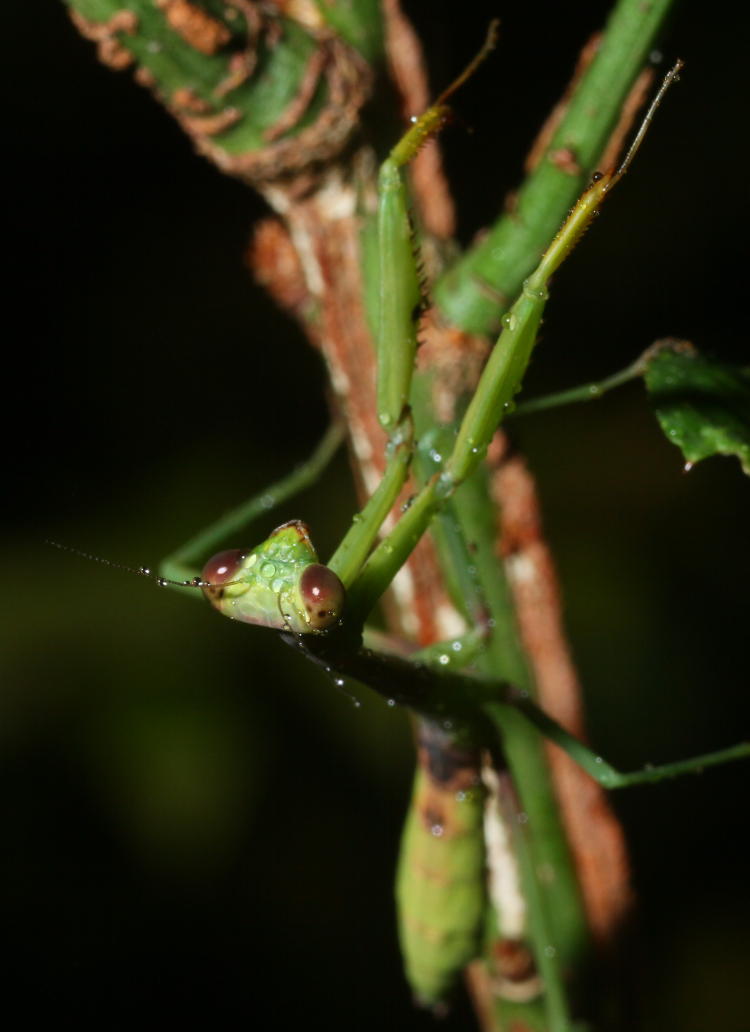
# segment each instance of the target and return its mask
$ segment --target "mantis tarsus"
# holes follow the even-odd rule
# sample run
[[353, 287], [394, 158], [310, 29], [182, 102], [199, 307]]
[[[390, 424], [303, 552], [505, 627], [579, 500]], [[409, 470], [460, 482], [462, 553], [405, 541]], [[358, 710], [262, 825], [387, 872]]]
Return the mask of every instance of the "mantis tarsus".
[[[634, 149], [619, 170], [599, 178], [581, 199], [505, 319], [505, 327], [445, 463], [430, 478], [395, 527], [373, 551], [382, 524], [404, 482], [413, 457], [414, 445], [408, 402], [416, 341], [412, 313], [419, 296], [410, 235], [403, 233], [407, 197], [403, 172], [424, 138], [438, 129], [443, 117], [440, 102], [428, 110], [393, 151], [381, 179], [380, 254], [384, 274], [394, 270], [396, 283], [405, 285], [403, 304], [391, 307], [393, 293], [389, 292], [381, 321], [379, 414], [390, 435], [387, 475], [328, 564], [325, 585], [305, 583], [321, 569], [300, 524], [286, 524], [253, 551], [208, 561], [202, 576], [204, 589], [227, 615], [270, 626], [292, 635], [310, 631], [298, 643], [313, 657], [427, 714], [469, 719], [471, 712], [490, 708], [502, 727], [503, 720], [528, 720], [563, 747], [605, 786], [614, 787], [683, 772], [688, 763], [622, 776], [548, 720], [528, 699], [515, 698], [509, 686], [441, 670], [442, 662], [417, 664], [361, 651], [358, 640], [366, 617], [435, 515], [442, 510], [455, 491], [476, 469], [499, 422], [510, 410], [529, 358], [545, 303], [548, 280], [588, 224], [601, 200], [628, 167]], [[231, 529], [225, 520], [176, 555], [181, 565], [195, 560]], [[749, 754], [746, 745], [692, 762], [700, 766]], [[235, 527], [252, 515], [269, 507], [261, 501], [235, 517]], [[315, 469], [332, 444], [329, 437], [311, 465]], [[289, 576], [280, 577], [279, 564], [289, 563]], [[177, 579], [189, 583], [195, 574], [179, 572]], [[311, 593], [321, 605], [316, 611], [308, 602]], [[175, 577], [174, 566], [166, 566], [164, 576]], [[554, 982], [547, 967], [548, 985]]]

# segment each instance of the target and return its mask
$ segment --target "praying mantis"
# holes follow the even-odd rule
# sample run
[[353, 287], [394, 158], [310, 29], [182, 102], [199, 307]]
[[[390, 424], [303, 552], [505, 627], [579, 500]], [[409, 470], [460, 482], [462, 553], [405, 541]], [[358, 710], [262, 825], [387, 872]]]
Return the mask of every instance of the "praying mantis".
[[[423, 140], [437, 130], [445, 114], [440, 100], [417, 121], [383, 166], [378, 237], [383, 311], [377, 315], [379, 367], [378, 417], [389, 438], [386, 474], [326, 567], [319, 563], [306, 527], [297, 520], [281, 526], [258, 548], [214, 556], [198, 574], [189, 564], [205, 558], [230, 529], [224, 520], [174, 555], [162, 570], [163, 577], [202, 589], [217, 609], [238, 619], [275, 628], [339, 679], [354, 677], [431, 718], [459, 725], [481, 711], [506, 730], [509, 741], [513, 725], [525, 722], [532, 735], [541, 729], [580, 761], [607, 788], [647, 781], [678, 772], [680, 765], [637, 773], [633, 778], [618, 773], [548, 719], [507, 681], [462, 674], [442, 658], [475, 655], [468, 640], [459, 639], [421, 656], [399, 657], [361, 649], [358, 638], [369, 613], [427, 527], [447, 512], [460, 486], [472, 482], [500, 418], [508, 414], [525, 369], [546, 301], [547, 281], [624, 169], [594, 183], [506, 316], [504, 330], [454, 440], [431, 451], [439, 456], [403, 514], [376, 547], [375, 542], [410, 469], [424, 459], [414, 447], [425, 435], [414, 431], [408, 406], [416, 342], [414, 310], [420, 298], [411, 231], [405, 223], [405, 172]], [[476, 933], [468, 932], [458, 951], [439, 950], [426, 959], [427, 974], [417, 972], [420, 957], [412, 961], [416, 993], [433, 1004], [476, 949]], [[549, 916], [543, 903], [535, 907], [537, 967], [544, 981], [551, 1028], [568, 1026], [567, 1007], [555, 955], [547, 953]], [[327, 436], [304, 474], [262, 495], [267, 503], [234, 515], [235, 531], [250, 514], [268, 510], [268, 496], [285, 497], [326, 460], [341, 434], [334, 430]], [[704, 764], [747, 754], [744, 746], [702, 759]], [[523, 790], [524, 778], [512, 756], [518, 786]], [[405, 950], [429, 952], [419, 939]], [[479, 620], [479, 647], [489, 636]], [[481, 790], [466, 800], [476, 810]], [[531, 831], [535, 826], [532, 801], [523, 810], [532, 814]], [[477, 593], [476, 613], [481, 613], [481, 592]], [[405, 888], [402, 897], [406, 907], [409, 894]], [[472, 817], [476, 845], [476, 812]]]
[[[503, 329], [441, 467], [430, 474], [393, 527], [376, 543], [384, 522], [402, 490], [416, 453], [410, 400], [415, 359], [420, 292], [404, 172], [427, 138], [436, 133], [448, 117], [447, 99], [465, 75], [416, 121], [381, 166], [377, 229], [380, 275], [378, 326], [378, 417], [389, 436], [387, 472], [326, 566], [320, 563], [305, 524], [296, 520], [281, 525], [257, 548], [218, 552], [198, 572], [190, 565], [244, 524], [313, 480], [342, 440], [338, 426], [329, 431], [307, 465], [195, 537], [163, 564], [160, 582], [201, 589], [215, 608], [232, 619], [276, 629], [339, 679], [353, 677], [431, 719], [469, 723], [484, 711], [504, 729], [520, 721], [549, 737], [607, 789], [641, 784], [750, 755], [750, 748], [744, 744], [690, 760], [624, 775], [615, 769], [506, 683], [456, 672], [458, 657], [475, 657], [468, 639], [458, 639], [407, 659], [366, 650], [360, 643], [364, 622], [424, 532], [481, 463], [499, 423], [510, 412], [524, 376], [547, 301], [549, 280], [590, 224], [604, 199], [628, 170], [665, 91], [679, 74], [679, 63], [667, 74], [624, 160], [615, 170], [596, 174], [505, 317]], [[481, 834], [482, 792], [476, 787], [462, 794], [471, 826], [468, 894], [453, 921], [460, 930], [448, 929], [442, 949], [435, 950], [406, 931], [403, 936], [407, 962], [417, 996], [428, 1004], [438, 1005], [461, 968], [475, 955], [478, 940], [472, 927], [482, 906], [473, 879], [481, 875], [482, 859], [473, 844]], [[571, 1027], [553, 950], [539, 948], [535, 960], [547, 992], [551, 1029]], [[545, 924], [544, 906], [537, 903], [536, 921], [545, 939], [553, 938]], [[399, 892], [405, 911], [409, 905], [407, 886]]]

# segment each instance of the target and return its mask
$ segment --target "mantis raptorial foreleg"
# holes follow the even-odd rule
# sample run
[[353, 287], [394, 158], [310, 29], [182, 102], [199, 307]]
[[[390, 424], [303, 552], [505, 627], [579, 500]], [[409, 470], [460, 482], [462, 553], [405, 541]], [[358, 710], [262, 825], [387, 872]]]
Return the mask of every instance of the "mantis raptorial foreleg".
[[497, 25], [492, 23], [484, 47], [464, 71], [429, 109], [419, 117], [391, 151], [381, 166], [378, 179], [377, 243], [378, 288], [375, 308], [377, 368], [377, 409], [379, 422], [389, 436], [387, 448], [387, 468], [380, 484], [329, 561], [330, 566], [348, 589], [356, 578], [369, 554], [386, 517], [394, 505], [408, 477], [414, 445], [414, 430], [410, 404], [411, 389], [417, 346], [417, 329], [421, 308], [424, 300], [415, 255], [415, 233], [410, 219], [408, 193], [403, 172], [428, 139], [441, 129], [450, 113], [446, 101], [472, 73], [494, 45]]
[[520, 296], [503, 319], [504, 329], [487, 362], [474, 395], [461, 422], [453, 448], [441, 471], [432, 476], [394, 529], [372, 554], [352, 588], [349, 601], [350, 618], [363, 619], [386, 588], [436, 514], [477, 467], [484, 457], [493, 434], [504, 417], [512, 408], [514, 396], [520, 388], [536, 339], [548, 296], [548, 284], [551, 277], [586, 231], [604, 199], [629, 168], [664, 93], [678, 76], [681, 66], [679, 61], [664, 79], [623, 162], [616, 170], [596, 174], [591, 185], [578, 201], [535, 270], [525, 282]]

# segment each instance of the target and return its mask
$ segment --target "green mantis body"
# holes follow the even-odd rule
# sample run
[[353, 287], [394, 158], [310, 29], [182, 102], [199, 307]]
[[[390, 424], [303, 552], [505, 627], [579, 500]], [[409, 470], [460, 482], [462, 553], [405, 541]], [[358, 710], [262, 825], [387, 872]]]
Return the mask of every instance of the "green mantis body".
[[[161, 570], [186, 594], [202, 592], [218, 611], [235, 620], [270, 628], [338, 678], [352, 677], [420, 715], [420, 767], [403, 840], [397, 883], [401, 939], [408, 979], [418, 999], [435, 1007], [449, 995], [464, 965], [481, 955], [490, 980], [504, 973], [493, 962], [499, 946], [517, 946], [529, 959], [533, 1009], [518, 1015], [520, 1026], [551, 1032], [569, 1032], [568, 973], [583, 968], [584, 912], [541, 736], [553, 741], [606, 788], [624, 787], [747, 755], [746, 745], [680, 764], [622, 775], [555, 722], [535, 703], [534, 649], [520, 639], [512, 582], [519, 567], [498, 554], [498, 531], [484, 458], [496, 429], [513, 410], [546, 308], [550, 279], [631, 161], [596, 178], [563, 220], [615, 128], [616, 115], [648, 53], [669, 0], [645, 4], [620, 0], [593, 65], [590, 85], [575, 93], [551, 145], [500, 226], [448, 268], [432, 290], [442, 314], [464, 332], [486, 332], [507, 308], [502, 331], [477, 385], [456, 388], [449, 417], [427, 396], [433, 372], [424, 361], [415, 376], [418, 316], [427, 292], [415, 258], [420, 232], [410, 220], [409, 165], [423, 143], [440, 130], [448, 115], [447, 99], [474, 65], [413, 124], [382, 162], [375, 209], [372, 151], [362, 133], [334, 162], [315, 149], [315, 169], [290, 185], [288, 166], [271, 168], [267, 198], [283, 219], [304, 264], [305, 325], [313, 338], [329, 347], [339, 340], [319, 316], [329, 295], [316, 293], [316, 272], [354, 267], [304, 250], [305, 206], [339, 178], [349, 210], [344, 257], [354, 258], [366, 235], [374, 261], [363, 260], [364, 305], [377, 357], [377, 398], [367, 432], [378, 423], [387, 435], [385, 474], [326, 565], [320, 563], [305, 525], [295, 520], [280, 525], [256, 548], [217, 553], [198, 576], [190, 567], [237, 537], [247, 522], [313, 479], [343, 438], [334, 427], [307, 465], [190, 541]], [[131, 48], [144, 76], [175, 111], [185, 101], [240, 121], [213, 139], [204, 119], [177, 112], [211, 154], [223, 154], [221, 167], [248, 171], [258, 163], [234, 161], [231, 149], [248, 127], [287, 135], [290, 128], [306, 128], [329, 96], [332, 137], [342, 110], [329, 63], [342, 42], [336, 38], [336, 12], [354, 20], [378, 2], [277, 5], [280, 14], [251, 3], [181, 5], [134, 0], [125, 26], [113, 0], [70, 0], [103, 52], [117, 43], [119, 61]], [[437, 634], [459, 634], [462, 619], [471, 634], [406, 657], [362, 647], [363, 629], [373, 608], [426, 530], [431, 530], [445, 590], [456, 610]], [[222, 20], [230, 45], [202, 57], [163, 12], [182, 6]], [[489, 818], [504, 829], [524, 912], [511, 921], [494, 876], [503, 866], [493, 849]], [[249, 104], [275, 80], [283, 81], [274, 122], [266, 102]], [[276, 31], [259, 48], [252, 14], [261, 8]], [[503, 1029], [514, 1024], [515, 1013], [501, 1010], [515, 998], [494, 988]], [[336, 226], [331, 206], [313, 218], [315, 229]], [[446, 756], [472, 752], [464, 768], [446, 771]], [[509, 274], [496, 275], [486, 251], [497, 252]], [[410, 476], [412, 495], [399, 513], [393, 509]], [[366, 326], [357, 305], [350, 305], [361, 344]], [[357, 77], [350, 120], [368, 85]], [[280, 147], [304, 150], [305, 139], [279, 139]], [[432, 641], [439, 621], [423, 621], [423, 638]], [[364, 54], [375, 70], [376, 30]], [[425, 742], [425, 728], [437, 733], [434, 758]], [[348, 71], [360, 69], [359, 59], [347, 49]], [[361, 127], [378, 127], [376, 105]], [[290, 76], [275, 73], [291, 57]], [[333, 387], [343, 397], [344, 376]], [[235, 31], [247, 17], [247, 33]]]
[[[400, 937], [407, 977], [417, 999], [424, 1005], [436, 1006], [451, 994], [457, 975], [481, 950], [482, 920], [486, 904], [485, 873], [486, 860], [483, 833], [485, 794], [473, 755], [460, 749], [432, 723], [420, 724], [419, 748], [428, 754], [418, 769], [403, 834], [396, 883]], [[430, 738], [438, 742], [432, 747], [438, 755], [438, 762], [430, 762]]]
[[[362, 629], [368, 616], [435, 517], [445, 512], [459, 488], [477, 474], [497, 427], [512, 408], [534, 347], [547, 302], [549, 280], [589, 225], [602, 201], [627, 168], [665, 88], [677, 74], [671, 71], [621, 168], [597, 177], [579, 200], [503, 319], [503, 329], [454, 435], [448, 432], [439, 462], [422, 476], [421, 486], [390, 532], [376, 545], [383, 524], [407, 481], [415, 453], [412, 381], [417, 343], [417, 322], [422, 293], [416, 267], [405, 170], [423, 143], [443, 126], [447, 114], [446, 93], [413, 124], [382, 165], [377, 220], [378, 279], [376, 325], [378, 367], [378, 419], [388, 435], [386, 470], [381, 482], [326, 565], [321, 565], [304, 524], [296, 520], [281, 525], [257, 548], [219, 553], [207, 562], [197, 582], [214, 607], [230, 618], [279, 630], [296, 641], [316, 661], [363, 682], [461, 734], [478, 718], [503, 730], [511, 770], [526, 810], [533, 812], [535, 790], [530, 762], [515, 745], [517, 733], [549, 736], [604, 785], [617, 787], [681, 773], [685, 764], [624, 776], [610, 767], [505, 682], [445, 670], [441, 652], [417, 663], [380, 656], [360, 648]], [[453, 798], [454, 835], [435, 834], [447, 824], [429, 821], [419, 785], [406, 829], [398, 886], [405, 967], [416, 995], [425, 1003], [436, 1006], [449, 992], [462, 967], [480, 952], [486, 903], [482, 827], [483, 791], [477, 782]], [[559, 926], [534, 872], [546, 862], [530, 837], [516, 836], [530, 910], [528, 932], [544, 987], [549, 1027], [557, 1032], [570, 1027], [560, 960], [551, 946]], [[187, 565], [269, 506], [250, 503], [196, 537], [170, 559], [162, 571], [184, 588], [194, 583]], [[308, 470], [284, 479], [270, 494], [277, 500], [288, 496], [322, 467], [342, 438], [339, 431], [329, 435], [313, 457]], [[742, 745], [700, 762], [721, 762], [749, 754]]]

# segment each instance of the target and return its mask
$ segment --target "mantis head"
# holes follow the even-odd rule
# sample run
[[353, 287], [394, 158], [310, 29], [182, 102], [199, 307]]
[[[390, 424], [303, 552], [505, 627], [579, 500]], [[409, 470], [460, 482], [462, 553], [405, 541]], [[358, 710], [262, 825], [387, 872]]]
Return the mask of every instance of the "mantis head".
[[305, 524], [295, 519], [276, 528], [265, 542], [248, 552], [237, 549], [220, 552], [208, 561], [202, 572], [202, 590], [214, 607], [228, 617], [245, 622], [298, 633], [321, 631], [335, 624], [341, 616], [345, 595], [344, 586], [336, 574], [320, 563]]

